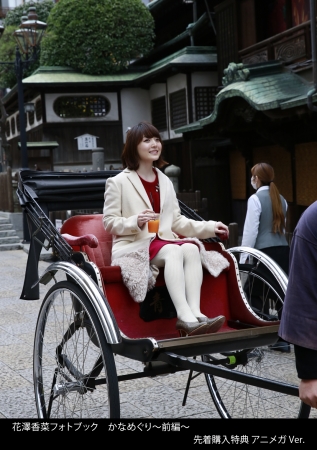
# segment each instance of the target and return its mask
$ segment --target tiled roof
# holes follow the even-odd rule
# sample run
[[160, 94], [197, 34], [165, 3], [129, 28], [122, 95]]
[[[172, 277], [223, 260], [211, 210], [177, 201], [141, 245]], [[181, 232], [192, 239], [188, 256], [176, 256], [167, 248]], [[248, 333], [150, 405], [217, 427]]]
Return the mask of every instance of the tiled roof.
[[[239, 81], [233, 82], [224, 87], [216, 96], [215, 105], [212, 114], [194, 123], [178, 128], [175, 132], [180, 133], [184, 133], [202, 128], [206, 125], [216, 122], [220, 114], [219, 109], [222, 102], [229, 99], [240, 97], [250, 104], [254, 110], [261, 111], [269, 110], [279, 108], [284, 110], [307, 103], [307, 94], [312, 87], [306, 80], [291, 72], [281, 70], [279, 73], [252, 76], [252, 69], [250, 65], [250, 77], [244, 81]], [[314, 100], [317, 100], [317, 96], [314, 96]]]
[[84, 83], [123, 84], [127, 84], [136, 82], [140, 82], [149, 77], [155, 76], [155, 74], [160, 73], [172, 67], [176, 68], [179, 66], [183, 67], [185, 66], [192, 67], [192, 70], [198, 70], [202, 66], [210, 68], [217, 63], [216, 47], [196, 46], [187, 47], [147, 67], [134, 67], [131, 65], [129, 70], [115, 74], [103, 75], [93, 75], [83, 74], [66, 67], [41, 67], [30, 76], [23, 80], [23, 85], [48, 84], [69, 84]]

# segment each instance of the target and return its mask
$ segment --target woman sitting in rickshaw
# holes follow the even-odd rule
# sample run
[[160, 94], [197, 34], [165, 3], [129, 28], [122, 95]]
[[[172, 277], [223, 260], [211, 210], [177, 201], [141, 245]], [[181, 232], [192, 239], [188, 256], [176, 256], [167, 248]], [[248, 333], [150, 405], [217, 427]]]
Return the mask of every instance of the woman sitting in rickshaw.
[[[219, 221], [198, 221], [187, 218], [181, 213], [172, 181], [159, 169], [166, 163], [162, 157], [162, 141], [158, 130], [152, 125], [146, 122], [142, 122], [128, 130], [122, 155], [123, 171], [117, 175], [107, 179], [103, 215], [104, 228], [113, 235], [112, 264], [121, 267], [123, 280], [129, 290], [130, 294], [135, 301], [142, 302], [148, 290], [154, 287], [159, 268], [164, 267], [164, 279], [177, 313], [176, 328], [181, 336], [190, 336], [217, 332], [225, 321], [225, 316], [207, 317], [200, 310], [200, 296], [204, 267], [215, 277], [228, 268], [229, 263], [219, 252], [207, 251], [199, 240], [217, 236], [228, 238], [228, 227]], [[159, 228], [153, 232], [149, 231], [148, 224], [159, 213]]]

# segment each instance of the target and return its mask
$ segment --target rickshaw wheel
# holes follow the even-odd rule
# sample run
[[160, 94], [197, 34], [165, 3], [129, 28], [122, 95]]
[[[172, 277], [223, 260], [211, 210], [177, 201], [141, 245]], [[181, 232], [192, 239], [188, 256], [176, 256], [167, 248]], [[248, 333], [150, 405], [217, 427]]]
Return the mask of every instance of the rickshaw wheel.
[[[223, 418], [295, 418], [301, 415], [301, 403], [298, 397], [292, 396], [245, 384], [223, 378], [205, 374], [207, 385], [219, 415]], [[248, 254], [247, 263], [239, 264], [239, 249], [235, 248], [232, 254], [236, 256], [239, 272], [244, 294], [254, 312], [262, 319], [269, 321], [280, 320], [286, 290], [281, 286], [273, 272], [262, 264], [255, 255]], [[225, 367], [243, 373], [298, 386], [298, 378], [292, 374], [297, 373], [294, 369], [295, 363], [294, 352], [286, 353], [275, 351], [267, 346], [224, 355], [233, 357], [239, 362], [232, 366]], [[202, 360], [212, 363], [213, 359], [223, 358], [223, 354], [215, 354], [211, 355], [203, 355]]]
[[44, 299], [40, 310], [35, 333], [33, 370], [36, 407], [39, 418], [120, 418], [120, 411], [119, 390], [115, 363], [111, 347], [107, 342], [99, 320], [89, 299], [79, 287], [70, 281], [62, 281], [57, 283], [49, 290]]
[[239, 273], [243, 288], [244, 294], [254, 312], [260, 317], [265, 320], [271, 321], [274, 320], [280, 320], [285, 294], [275, 277], [269, 269], [261, 264], [258, 265], [258, 259], [254, 256], [252, 256], [252, 262], [245, 264], [240, 264], [238, 261]]
[[[300, 417], [301, 403], [298, 397], [293, 396], [250, 385], [216, 376], [205, 374], [207, 385], [213, 401], [221, 418], [295, 418]], [[284, 354], [274, 351], [268, 347], [261, 347], [248, 350], [243, 350], [238, 356], [238, 352], [226, 353], [225, 356], [234, 357], [241, 362], [231, 367], [233, 371], [240, 372], [269, 380], [273, 380], [283, 383], [291, 384], [297, 386], [298, 380], [295, 374], [294, 365], [294, 353]], [[212, 363], [213, 359], [224, 358], [223, 354], [202, 355], [203, 361]], [[230, 368], [229, 364], [226, 368]]]

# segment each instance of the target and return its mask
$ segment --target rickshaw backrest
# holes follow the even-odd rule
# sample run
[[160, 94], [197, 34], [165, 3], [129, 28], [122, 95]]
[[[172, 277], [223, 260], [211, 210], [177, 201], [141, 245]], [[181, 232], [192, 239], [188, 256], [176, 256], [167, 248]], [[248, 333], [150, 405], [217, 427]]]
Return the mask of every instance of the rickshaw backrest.
[[[92, 215], [87, 215], [73, 216], [64, 222], [61, 229], [61, 233], [67, 233], [76, 236], [80, 236], [89, 233], [95, 235], [99, 242], [98, 248], [91, 248], [85, 244], [81, 250], [88, 254], [89, 259], [93, 262], [100, 268], [111, 265], [112, 235], [105, 230], [102, 219], [102, 214], [94, 214]], [[73, 249], [79, 251], [81, 248], [75, 248]]]

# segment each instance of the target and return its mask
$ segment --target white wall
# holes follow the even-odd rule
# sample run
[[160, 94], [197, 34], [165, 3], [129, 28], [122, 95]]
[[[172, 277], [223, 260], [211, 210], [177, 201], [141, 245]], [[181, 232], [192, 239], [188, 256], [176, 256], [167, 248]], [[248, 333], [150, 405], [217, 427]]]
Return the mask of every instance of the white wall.
[[150, 86], [150, 100], [152, 100], [166, 95], [166, 83], [157, 83]]
[[122, 122], [123, 140], [124, 143], [126, 139], [126, 131], [128, 127], [132, 127], [137, 124], [141, 121], [147, 121], [151, 122], [151, 115], [150, 98], [149, 91], [144, 89], [136, 88], [128, 88], [126, 89], [122, 89], [121, 94]]
[[[15, 137], [20, 135], [20, 133], [17, 129], [17, 116], [19, 115], [19, 111], [16, 111], [16, 112], [8, 117], [7, 120], [10, 124], [10, 128], [11, 132], [10, 131], [10, 136], [7, 136], [8, 141]], [[28, 131], [38, 126], [43, 123], [43, 110], [42, 108], [42, 113], [41, 118], [37, 121], [36, 114], [35, 112], [34, 115], [34, 122], [31, 126], [29, 123], [28, 113], [27, 115], [26, 130], [27, 131]], [[12, 133], [11, 123], [11, 119], [14, 118], [15, 122], [15, 131], [16, 132]], [[30, 103], [37, 103], [35, 102], [41, 99], [41, 96], [37, 96], [30, 101]], [[43, 108], [43, 104], [42, 107]]]
[[[167, 98], [168, 106], [168, 110], [170, 110], [169, 101], [169, 94], [173, 93], [174, 92], [185, 88], [187, 91], [187, 84], [186, 75], [184, 74], [178, 74], [174, 76], [167, 79], [167, 86], [168, 94]], [[170, 140], [171, 139], [181, 137], [182, 137], [182, 133], [178, 134], [174, 132], [171, 128], [170, 118], [170, 114], [169, 116]], [[188, 105], [188, 101], [186, 101], [187, 106]], [[187, 118], [188, 116], [188, 109], [187, 111]]]
[[[150, 86], [150, 101], [151, 101], [157, 98], [164, 97], [162, 96], [168, 97], [166, 89], [167, 89], [167, 87], [166, 83], [157, 83]], [[160, 133], [162, 140], [168, 140], [169, 138], [169, 126], [168, 124], [168, 129], [165, 131], [160, 132]], [[168, 118], [168, 110], [166, 113]], [[168, 101], [166, 98], [166, 102]]]
[[[47, 122], [52, 123], [58, 123], [75, 122], [87, 122], [91, 121], [95, 122], [102, 121], [114, 121], [119, 120], [118, 103], [118, 98], [117, 93], [98, 92], [100, 93], [79, 92], [81, 93], [63, 94], [45, 94], [45, 98], [46, 118]], [[88, 118], [90, 117], [78, 118], [61, 118], [55, 113], [53, 108], [54, 102], [58, 97], [85, 96], [95, 96], [99, 95], [108, 99], [110, 103], [110, 111], [106, 116], [102, 117], [96, 117]]]

